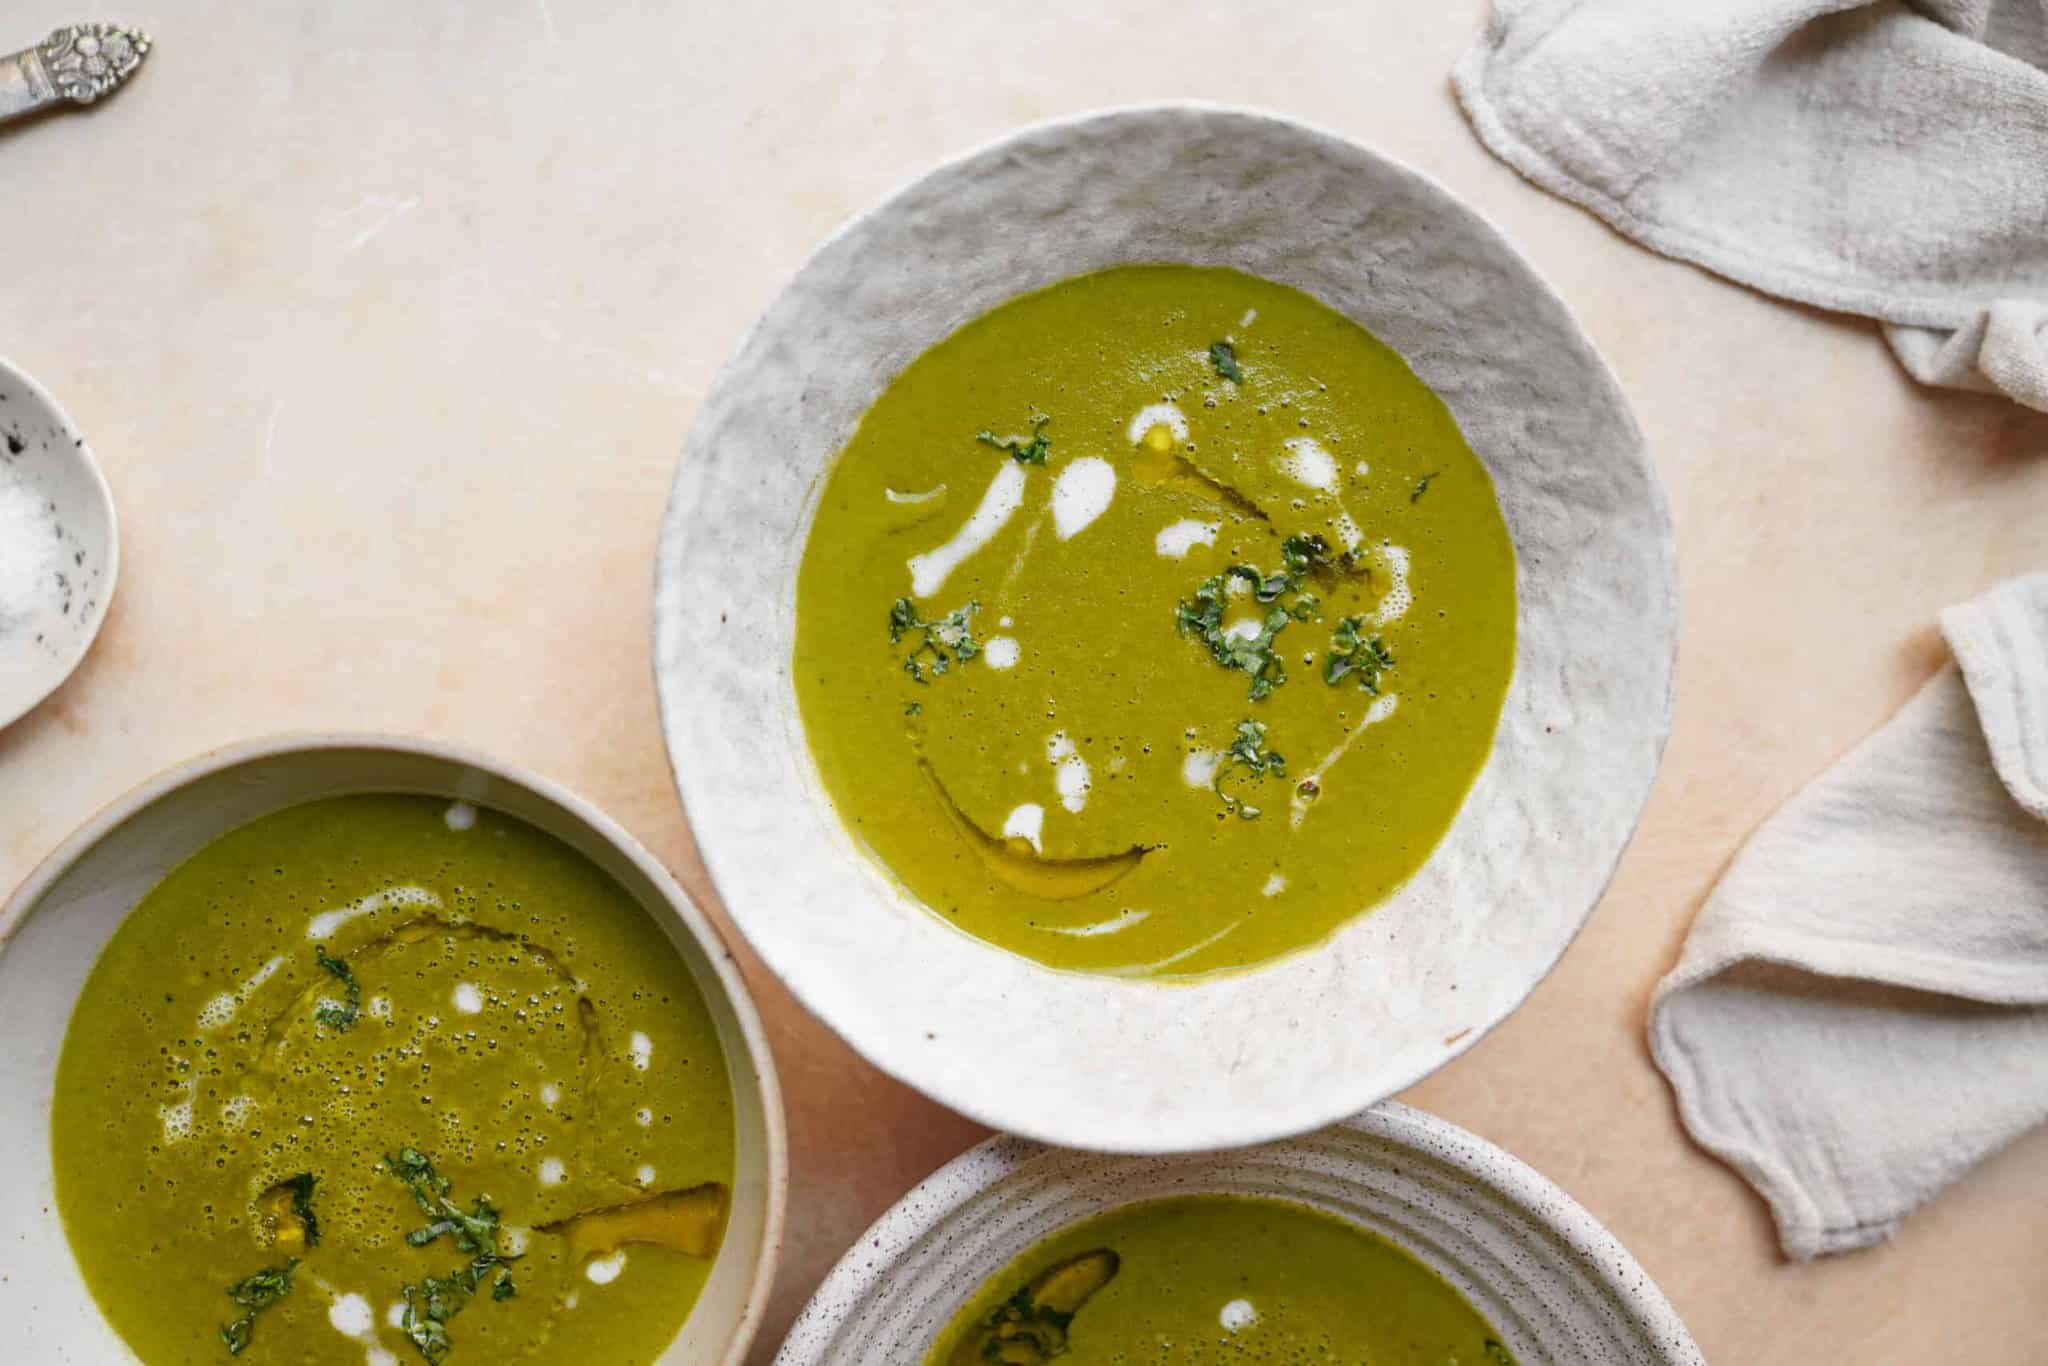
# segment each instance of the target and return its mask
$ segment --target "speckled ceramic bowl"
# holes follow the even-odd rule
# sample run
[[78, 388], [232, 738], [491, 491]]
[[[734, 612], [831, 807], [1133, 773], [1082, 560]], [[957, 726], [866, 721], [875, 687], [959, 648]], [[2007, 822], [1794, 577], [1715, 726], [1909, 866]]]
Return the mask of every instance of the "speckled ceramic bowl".
[[119, 564], [117, 522], [111, 492], [88, 446], [58, 402], [25, 374], [0, 358], [0, 537], [17, 534], [10, 507], [33, 507], [32, 545], [0, 545], [0, 575], [14, 565], [33, 572], [27, 583], [0, 582], [0, 728], [20, 718], [66, 680], [82, 660], [99, 632], [115, 587]]
[[[1322, 1127], [1396, 1092], [1462, 1052], [1519, 1003], [1557, 960], [1603, 891], [1646, 800], [1668, 728], [1677, 633], [1673, 537], [1660, 485], [1617, 383], [1561, 301], [1496, 231], [1439, 185], [1364, 148], [1290, 121], [1241, 111], [1177, 105], [1098, 114], [1026, 130], [920, 178], [825, 243], [768, 308], [706, 398], [679, 467], [659, 551], [655, 601], [656, 672], [668, 745], [699, 848], [735, 922], [800, 999], [874, 1064], [992, 1127], [1070, 1146], [1143, 1153], [1239, 1145]], [[1306, 291], [1381, 337], [1446, 403], [1493, 479], [1519, 563], [1516, 668], [1490, 755], [1450, 829], [1422, 869], [1386, 901], [1318, 946], [1243, 973], [1176, 984], [1057, 972], [948, 928], [867, 857], [831, 808], [807, 750], [791, 677], [797, 567], [828, 467], [882, 387], [931, 344], [1010, 297], [1095, 268], [1160, 260], [1230, 266]], [[877, 629], [902, 583], [876, 583]]]
[[926, 1179], [868, 1230], [831, 1272], [795, 1325], [776, 1359], [777, 1366], [915, 1366], [955, 1311], [991, 1273], [1059, 1229], [1115, 1207], [1151, 1198], [1206, 1192], [1263, 1195], [1318, 1206], [1396, 1242], [1451, 1283], [1483, 1314], [1521, 1362], [1605, 1366], [1702, 1366], [1703, 1359], [1669, 1304], [1630, 1254], [1573, 1199], [1516, 1158], [1448, 1122], [1396, 1103], [1301, 1138], [1212, 1156], [1155, 1158], [1106, 1157], [1059, 1151], [1015, 1138], [993, 1138]]
[[72, 1257], [54, 1202], [50, 1117], [56, 1065], [74, 1002], [92, 965], [127, 913], [172, 868], [227, 831], [284, 807], [325, 797], [362, 792], [408, 792], [448, 797], [504, 811], [565, 842], [616, 881], [668, 935], [700, 986], [717, 1029], [733, 1083], [736, 1145], [732, 1214], [707, 1286], [659, 1366], [738, 1366], [758, 1326], [779, 1251], [787, 1179], [783, 1112], [771, 1056], [746, 987], [716, 931], [657, 861], [593, 805], [534, 774], [432, 742], [378, 737], [308, 735], [254, 742], [209, 754], [160, 775], [109, 807], [66, 841], [0, 909], [0, 1133], [0, 1362], [57, 1366], [136, 1361], [100, 1313]]

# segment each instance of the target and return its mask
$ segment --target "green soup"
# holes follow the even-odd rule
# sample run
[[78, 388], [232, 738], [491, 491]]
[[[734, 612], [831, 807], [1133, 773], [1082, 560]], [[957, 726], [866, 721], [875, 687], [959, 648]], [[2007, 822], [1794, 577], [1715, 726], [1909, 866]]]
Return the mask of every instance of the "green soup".
[[1037, 1366], [1058, 1357], [1065, 1366], [1144, 1366], [1148, 1363], [1232, 1363], [1237, 1366], [1343, 1363], [1374, 1366], [1504, 1366], [1514, 1360], [1490, 1327], [1457, 1291], [1398, 1247], [1350, 1223], [1306, 1206], [1264, 1198], [1204, 1195], [1137, 1203], [1073, 1226], [1022, 1255], [980, 1288], [956, 1314], [925, 1358], [926, 1366]]
[[1515, 564], [1490, 479], [1445, 408], [1389, 347], [1304, 293], [1227, 270], [1166, 266], [1106, 270], [1017, 299], [961, 329], [916, 360], [883, 391], [826, 477], [798, 577], [794, 681], [805, 731], [827, 792], [854, 834], [917, 900], [966, 932], [1056, 967], [1141, 974], [1192, 974], [1253, 964], [1316, 942], [1407, 880], [1446, 831], [1490, 748], [1514, 661]]
[[492, 811], [412, 796], [349, 796], [296, 806], [231, 832], [174, 870], [123, 922], [86, 981], [59, 1059], [52, 1129], [58, 1207], [84, 1276], [113, 1326], [149, 1366], [228, 1362], [393, 1366], [398, 1362], [649, 1363], [674, 1336], [704, 1282], [723, 1230], [735, 1146], [730, 1085], [714, 1025], [692, 977], [661, 929], [594, 865], [547, 835]]

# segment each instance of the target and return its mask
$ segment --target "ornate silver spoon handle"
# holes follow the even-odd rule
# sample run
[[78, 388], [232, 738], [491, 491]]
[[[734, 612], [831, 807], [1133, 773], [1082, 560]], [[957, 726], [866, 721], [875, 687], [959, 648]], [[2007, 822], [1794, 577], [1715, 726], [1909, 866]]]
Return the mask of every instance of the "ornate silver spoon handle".
[[99, 22], [61, 27], [35, 47], [0, 58], [0, 123], [63, 102], [86, 106], [115, 90], [138, 68], [152, 45], [146, 35], [134, 30]]

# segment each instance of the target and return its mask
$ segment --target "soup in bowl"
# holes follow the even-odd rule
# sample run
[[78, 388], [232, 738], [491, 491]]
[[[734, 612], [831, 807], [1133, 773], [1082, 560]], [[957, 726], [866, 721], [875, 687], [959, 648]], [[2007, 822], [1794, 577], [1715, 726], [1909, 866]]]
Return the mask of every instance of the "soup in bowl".
[[653, 1364], [739, 1360], [771, 1274], [784, 1179], [778, 1093], [754, 1012], [710, 926], [630, 837], [570, 794], [486, 760], [422, 743], [340, 738], [262, 743], [204, 759], [154, 782], [91, 823], [20, 890], [0, 923], [0, 1024], [27, 1046], [9, 1055], [8, 1199], [0, 1210], [9, 1246], [32, 1250], [0, 1288], [0, 1343], [8, 1360], [186, 1362], [610, 1361]]
[[1361, 147], [1278, 117], [1181, 104], [1094, 115], [1023, 131], [921, 178], [825, 243], [765, 312], [707, 398], [678, 469], [656, 571], [656, 671], [669, 750], [700, 851], [734, 920], [803, 1002], [880, 1067], [991, 1126], [1071, 1146], [1130, 1151], [1235, 1145], [1316, 1128], [1387, 1096], [1469, 1047], [1548, 972], [1605, 887], [1648, 793], [1668, 724], [1676, 633], [1672, 534], [1657, 476], [1615, 381], [1555, 294], [1491, 227], [1439, 186]]

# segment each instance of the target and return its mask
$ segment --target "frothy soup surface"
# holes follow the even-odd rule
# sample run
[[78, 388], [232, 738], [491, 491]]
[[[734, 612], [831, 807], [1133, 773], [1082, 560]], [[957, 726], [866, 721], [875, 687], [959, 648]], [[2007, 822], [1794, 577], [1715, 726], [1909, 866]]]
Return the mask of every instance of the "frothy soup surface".
[[661, 928], [595, 866], [550, 836], [493, 811], [414, 796], [346, 796], [289, 808], [225, 835], [173, 871], [126, 919], [93, 969], [74, 1012], [59, 1063], [52, 1133], [58, 1203], [78, 1263], [108, 1319], [148, 1366], [248, 1363], [391, 1366], [401, 1363], [648, 1363], [669, 1343], [702, 1287], [723, 1232], [735, 1152], [731, 1089], [715, 1027], [692, 976]]
[[1394, 1244], [1328, 1213], [1284, 1200], [1201, 1194], [1136, 1203], [1074, 1225], [1028, 1251], [989, 1280], [961, 1307], [925, 1358], [925, 1366], [1036, 1366], [1057, 1359], [1065, 1366], [1149, 1366], [1153, 1363], [1300, 1366], [1511, 1366], [1514, 1358], [1487, 1323], [1455, 1289]]
[[963, 931], [1056, 967], [1144, 975], [1191, 975], [1254, 964], [1317, 942], [1400, 887], [1437, 846], [1489, 752], [1513, 665], [1516, 615], [1514, 556], [1490, 478], [1443, 404], [1390, 348], [1307, 294], [1228, 270], [1163, 265], [1105, 270], [1009, 302], [941, 341], [889, 383], [825, 478], [798, 580], [794, 683], [807, 738], [827, 792], [846, 826], [915, 900]]

